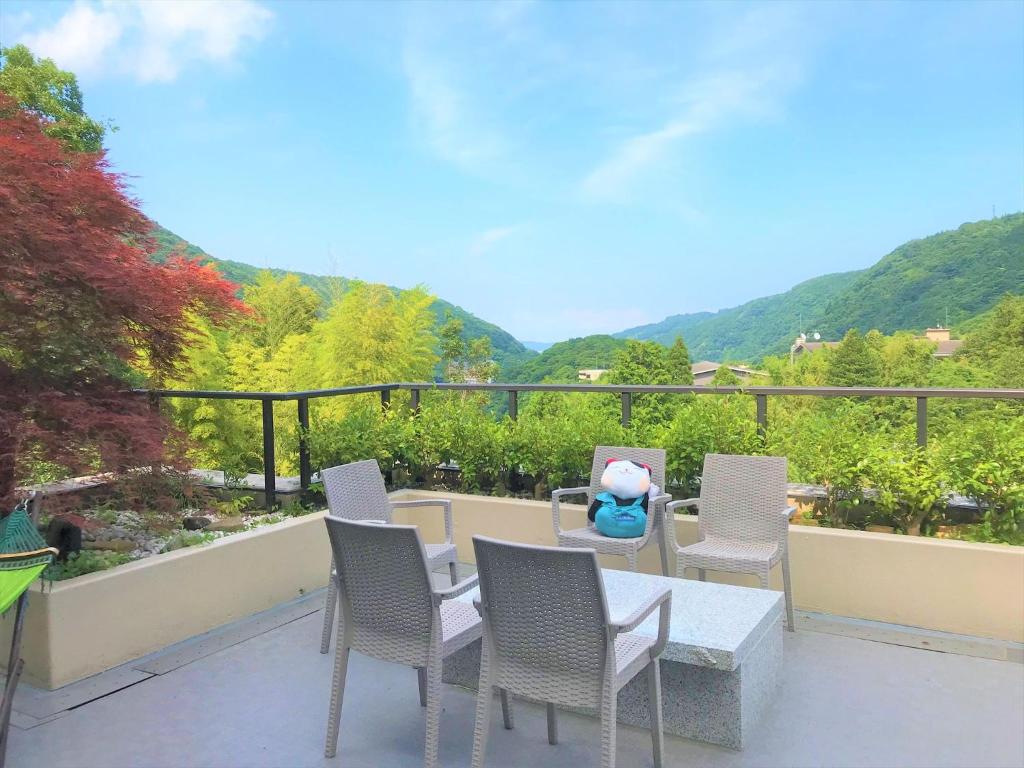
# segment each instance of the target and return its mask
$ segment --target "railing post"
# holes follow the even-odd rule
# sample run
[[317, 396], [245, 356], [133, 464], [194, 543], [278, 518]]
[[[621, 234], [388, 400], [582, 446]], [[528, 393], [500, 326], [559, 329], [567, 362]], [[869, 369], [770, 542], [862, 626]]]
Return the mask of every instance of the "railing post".
[[261, 400], [262, 406], [262, 423], [265, 503], [267, 511], [272, 511], [276, 503], [276, 482], [275, 449], [273, 412], [273, 399], [266, 398]]
[[628, 428], [630, 425], [631, 415], [632, 393], [627, 391], [621, 393], [621, 423], [624, 428]]
[[410, 390], [410, 405], [411, 411], [415, 414], [419, 414], [420, 410], [420, 390], [415, 388]]
[[518, 390], [508, 390], [508, 411], [509, 415], [512, 420], [517, 420], [518, 414]]
[[767, 395], [763, 394], [755, 394], [756, 406], [756, 410], [757, 432], [760, 439], [765, 440], [767, 433]]
[[303, 492], [309, 489], [311, 474], [310, 457], [308, 439], [309, 421], [308, 398], [300, 398], [297, 402], [298, 410], [300, 486]]
[[926, 447], [927, 443], [927, 397], [920, 396], [916, 398], [917, 402], [916, 416], [917, 434], [917, 445], [922, 448]]
[[390, 389], [385, 389], [380, 391], [380, 398], [382, 411], [386, 413], [390, 406], [390, 401], [391, 393]]

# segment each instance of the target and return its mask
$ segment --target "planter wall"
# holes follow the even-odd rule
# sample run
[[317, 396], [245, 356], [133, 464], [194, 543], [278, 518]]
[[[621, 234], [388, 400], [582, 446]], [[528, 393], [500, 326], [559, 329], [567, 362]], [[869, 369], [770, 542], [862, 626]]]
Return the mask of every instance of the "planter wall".
[[[54, 689], [301, 596], [326, 584], [330, 555], [321, 515], [317, 513], [229, 536], [206, 545], [159, 555], [107, 571], [56, 583], [44, 592], [34, 585], [26, 621], [23, 649], [28, 683]], [[1024, 642], [1024, 548], [799, 526], [790, 528], [794, 597], [798, 609], [1012, 642]], [[461, 561], [473, 562], [472, 535], [478, 534], [535, 544], [554, 544], [549, 502], [420, 491], [397, 491], [394, 498], [452, 498], [456, 539]], [[398, 510], [394, 522], [418, 524], [427, 542], [443, 539], [442, 515], [437, 507]], [[678, 538], [684, 544], [696, 541], [697, 524], [694, 516], [680, 515], [675, 519]], [[584, 524], [585, 507], [563, 504], [563, 526], [575, 528]], [[661, 569], [656, 546], [642, 552], [640, 569], [654, 574]], [[709, 573], [712, 580], [755, 586], [753, 578]], [[0, 627], [0, 643], [8, 642], [13, 610]], [[603, 564], [623, 568], [623, 559], [607, 557]], [[6, 659], [7, 649], [0, 646], [0, 658]], [[777, 571], [774, 586], [781, 589]]]
[[[320, 512], [222, 538], [203, 546], [186, 548], [47, 586], [33, 585], [21, 653], [26, 662], [25, 679], [31, 685], [53, 689], [108, 669], [180, 641], [278, 605], [326, 585], [331, 556]], [[0, 658], [7, 659], [14, 611], [10, 611], [0, 627]]]

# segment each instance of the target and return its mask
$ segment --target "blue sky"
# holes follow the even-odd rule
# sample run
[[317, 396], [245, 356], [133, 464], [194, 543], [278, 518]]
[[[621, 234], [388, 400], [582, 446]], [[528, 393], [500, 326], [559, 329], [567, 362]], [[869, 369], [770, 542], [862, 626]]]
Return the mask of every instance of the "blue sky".
[[732, 306], [824, 273], [866, 267], [906, 240], [1024, 207], [1024, 3], [557, 3], [435, 4], [119, 2], [30, 3], [6, 0], [0, 19], [0, 42], [22, 41], [79, 74], [90, 115], [112, 119], [120, 128], [106, 140], [115, 169], [130, 175], [145, 213], [216, 256], [268, 266], [350, 276], [407, 287], [418, 283], [524, 339], [550, 341], [660, 320], [667, 315]]

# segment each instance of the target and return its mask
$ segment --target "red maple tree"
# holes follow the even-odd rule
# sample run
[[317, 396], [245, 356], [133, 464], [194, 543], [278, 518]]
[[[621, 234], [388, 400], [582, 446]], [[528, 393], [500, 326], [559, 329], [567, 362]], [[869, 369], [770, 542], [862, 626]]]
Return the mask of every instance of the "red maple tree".
[[246, 308], [235, 298], [236, 287], [210, 268], [180, 257], [159, 265], [148, 260], [150, 224], [126, 192], [124, 177], [111, 171], [103, 153], [74, 153], [43, 133], [44, 124], [0, 91], [0, 506], [9, 510], [19, 469], [19, 455], [26, 451], [73, 469], [98, 466], [114, 470], [164, 461], [168, 424], [141, 398], [126, 391], [146, 379], [158, 385], [181, 360], [193, 312], [218, 322]]

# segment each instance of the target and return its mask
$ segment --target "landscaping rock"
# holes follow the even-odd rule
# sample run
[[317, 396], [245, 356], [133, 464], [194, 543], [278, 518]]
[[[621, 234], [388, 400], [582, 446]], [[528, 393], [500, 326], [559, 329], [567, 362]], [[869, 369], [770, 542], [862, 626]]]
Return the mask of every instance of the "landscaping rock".
[[200, 530], [206, 528], [211, 525], [211, 519], [206, 517], [198, 516], [183, 517], [182, 526], [185, 530]]
[[130, 552], [136, 549], [138, 546], [136, 542], [132, 540], [124, 538], [115, 538], [110, 540], [93, 542], [92, 548], [120, 552]]
[[245, 522], [241, 516], [235, 517], [227, 517], [212, 522], [204, 529], [208, 531], [219, 531], [228, 533], [242, 531], [246, 529]]

